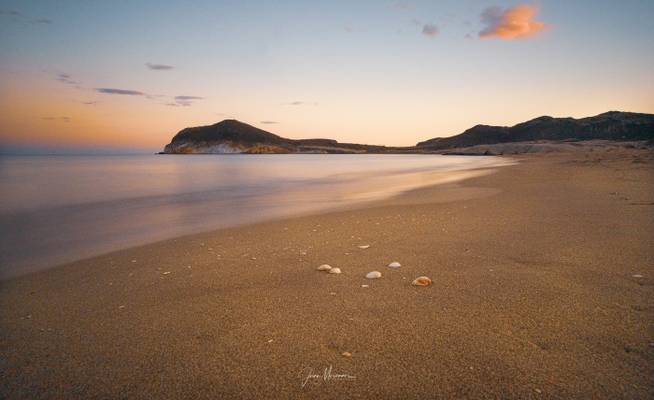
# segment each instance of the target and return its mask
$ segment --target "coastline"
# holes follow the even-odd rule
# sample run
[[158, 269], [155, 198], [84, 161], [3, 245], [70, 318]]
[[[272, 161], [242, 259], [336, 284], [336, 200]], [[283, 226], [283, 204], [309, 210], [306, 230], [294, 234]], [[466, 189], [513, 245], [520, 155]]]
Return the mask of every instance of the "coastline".
[[[154, 160], [153, 156], [137, 156], [120, 162], [117, 168], [113, 157], [86, 158], [70, 163], [64, 159], [53, 169], [56, 173], [41, 173], [37, 183], [27, 184], [21, 177], [42, 169], [52, 169], [48, 156], [25, 164], [19, 156], [5, 163], [3, 182], [16, 182], [0, 186], [7, 194], [3, 199], [0, 216], [0, 280], [27, 274], [112, 252], [203, 232], [257, 223], [362, 206], [409, 190], [462, 179], [484, 172], [483, 170], [510, 164], [510, 160], [494, 157], [483, 158], [432, 156], [428, 157], [377, 155], [365, 160], [359, 155], [345, 155], [341, 157], [314, 155], [300, 157], [280, 155], [268, 160], [258, 155], [241, 155], [235, 158], [215, 156], [202, 160], [192, 157], [170, 161]], [[71, 170], [71, 166], [87, 171], [104, 170], [103, 184], [89, 184], [91, 177]], [[44, 196], [32, 197], [32, 189], [39, 185]], [[135, 173], [125, 174], [125, 169], [134, 169]]]
[[[133, 398], [222, 398], [447, 397], [646, 398], [654, 395], [654, 251], [650, 246], [654, 231], [654, 161], [650, 150], [618, 149], [588, 153], [561, 153], [518, 156], [520, 163], [466, 181], [415, 190], [365, 207], [223, 229], [119, 251], [0, 283], [1, 371], [0, 395], [10, 398], [128, 397]], [[356, 379], [315, 380], [302, 387], [306, 374], [320, 374], [328, 367], [333, 375], [348, 375]], [[424, 289], [410, 286], [412, 278], [428, 274], [435, 284]], [[323, 262], [341, 268], [344, 274], [335, 276], [314, 271]], [[382, 271], [383, 279], [368, 281], [363, 276], [372, 269]], [[403, 264], [397, 271], [385, 266], [395, 259]]]

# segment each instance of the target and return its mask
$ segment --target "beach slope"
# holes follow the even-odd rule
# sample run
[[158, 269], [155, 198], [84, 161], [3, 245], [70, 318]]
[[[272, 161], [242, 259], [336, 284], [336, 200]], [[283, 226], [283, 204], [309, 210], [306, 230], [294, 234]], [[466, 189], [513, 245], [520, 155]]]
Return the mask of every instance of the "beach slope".
[[[105, 255], [0, 283], [0, 398], [44, 398], [217, 399], [240, 398], [547, 398], [644, 399], [654, 397], [654, 159], [651, 150], [609, 149], [582, 153], [544, 153], [518, 157], [519, 163], [478, 178], [416, 191], [365, 208], [252, 225], [185, 237]], [[435, 282], [428, 287], [413, 287], [410, 281], [424, 274]], [[315, 271], [324, 262], [342, 270], [342, 275]], [[382, 278], [368, 281], [364, 276], [373, 269], [382, 272]], [[386, 267], [392, 260], [402, 263], [396, 270]]]

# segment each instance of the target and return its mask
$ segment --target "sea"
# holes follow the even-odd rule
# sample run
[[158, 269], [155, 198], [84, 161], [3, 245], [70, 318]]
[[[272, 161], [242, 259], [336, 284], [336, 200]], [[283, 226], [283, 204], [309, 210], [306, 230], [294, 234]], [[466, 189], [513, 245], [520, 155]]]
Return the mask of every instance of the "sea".
[[407, 155], [353, 155], [293, 154], [289, 155], [186, 155], [0, 156], [0, 279], [10, 278], [108, 252], [190, 234], [285, 217], [323, 212], [391, 197], [406, 191], [463, 178], [460, 172], [501, 166], [511, 162], [501, 158], [480, 156]]

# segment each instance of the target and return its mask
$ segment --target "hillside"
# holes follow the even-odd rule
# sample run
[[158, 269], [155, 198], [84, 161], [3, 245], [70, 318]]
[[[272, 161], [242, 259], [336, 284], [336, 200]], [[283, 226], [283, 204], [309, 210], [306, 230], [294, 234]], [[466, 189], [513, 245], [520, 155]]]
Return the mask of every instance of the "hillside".
[[[213, 125], [187, 128], [177, 133], [164, 149], [165, 154], [222, 154], [235, 153], [258, 154], [307, 153], [453, 153], [453, 150], [478, 146], [517, 143], [530, 143], [524, 146], [509, 146], [512, 152], [535, 151], [541, 147], [531, 145], [540, 142], [552, 142], [546, 147], [548, 151], [555, 151], [561, 142], [598, 140], [619, 141], [650, 141], [654, 139], [654, 115], [650, 114], [610, 111], [596, 116], [578, 119], [572, 118], [557, 118], [546, 116], [541, 117], [509, 127], [482, 125], [477, 125], [458, 135], [444, 138], [435, 138], [421, 142], [411, 147], [392, 147], [345, 143], [340, 143], [332, 139], [289, 139], [235, 120], [225, 120]], [[504, 155], [504, 150], [483, 148], [484, 154], [500, 153]], [[482, 147], [477, 147], [470, 154], [477, 154]]]
[[224, 120], [214, 125], [186, 128], [174, 136], [170, 144], [165, 146], [164, 153], [169, 154], [223, 154], [236, 153], [259, 154], [305, 153], [386, 153], [394, 149], [381, 146], [341, 143], [331, 139], [305, 139], [297, 140], [285, 138], [241, 122], [236, 120]]
[[545, 116], [537, 118], [509, 127], [482, 125], [477, 125], [456, 136], [432, 139], [418, 143], [417, 147], [424, 150], [441, 150], [489, 144], [519, 142], [539, 141], [604, 140], [618, 140], [627, 141], [650, 140], [654, 138], [654, 115], [637, 113], [611, 111], [592, 117], [578, 119], [570, 118], [556, 118]]

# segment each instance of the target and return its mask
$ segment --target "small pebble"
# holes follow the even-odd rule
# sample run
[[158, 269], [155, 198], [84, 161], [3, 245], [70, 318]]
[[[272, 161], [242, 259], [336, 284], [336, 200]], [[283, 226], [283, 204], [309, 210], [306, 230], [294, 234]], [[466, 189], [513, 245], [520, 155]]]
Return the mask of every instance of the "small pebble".
[[331, 266], [327, 264], [322, 264], [324, 265], [320, 265], [317, 269], [319, 271], [328, 271], [332, 269], [332, 267]]
[[364, 284], [360, 286], [363, 288], [368, 288], [369, 286], [370, 285], [366, 285]]
[[536, 392], [540, 394], [543, 392], [539, 389], [535, 389], [535, 393]]
[[366, 276], [367, 279], [376, 279], [381, 278], [382, 275], [381, 272], [377, 271], [370, 271]]
[[639, 274], [635, 274], [631, 276], [634, 278], [643, 278], [643, 275]]
[[417, 286], [428, 286], [432, 284], [432, 280], [428, 277], [424, 276], [421, 276], [417, 278], [412, 282], [412, 285]]
[[122, 309], [126, 308], [125, 307], [125, 305], [121, 305], [117, 308]]
[[388, 266], [388, 267], [393, 268], [397, 268], [401, 267], [401, 264], [399, 262], [395, 261], [391, 262]]
[[341, 270], [342, 269], [334, 267], [336, 268], [331, 268], [329, 271], [330, 274], [341, 274]]
[[271, 339], [266, 342], [271, 343], [275, 340]]
[[132, 263], [136, 263], [138, 261], [134, 259], [135, 260], [131, 260]]
[[171, 273], [170, 271], [166, 271], [162, 273], [163, 275], [167, 275]]
[[358, 248], [363, 249], [367, 249], [371, 246], [369, 245], [359, 245]]
[[352, 354], [349, 352], [344, 352], [343, 351], [342, 356], [350, 358], [348, 357], [352, 357]]

